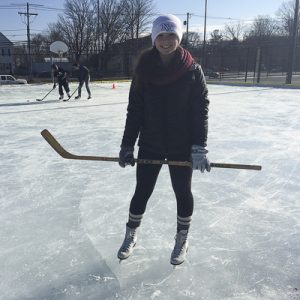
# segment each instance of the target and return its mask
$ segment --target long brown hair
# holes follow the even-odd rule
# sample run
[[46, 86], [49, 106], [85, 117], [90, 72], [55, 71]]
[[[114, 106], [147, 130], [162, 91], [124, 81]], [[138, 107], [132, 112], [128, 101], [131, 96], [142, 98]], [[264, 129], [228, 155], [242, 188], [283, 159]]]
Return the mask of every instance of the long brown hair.
[[136, 82], [136, 87], [142, 87], [148, 85], [149, 81], [148, 83], [147, 77], [154, 72], [155, 67], [157, 64], [159, 60], [159, 53], [155, 47], [151, 47], [141, 52], [141, 53], [136, 63], [135, 69], [134, 70], [134, 74]]

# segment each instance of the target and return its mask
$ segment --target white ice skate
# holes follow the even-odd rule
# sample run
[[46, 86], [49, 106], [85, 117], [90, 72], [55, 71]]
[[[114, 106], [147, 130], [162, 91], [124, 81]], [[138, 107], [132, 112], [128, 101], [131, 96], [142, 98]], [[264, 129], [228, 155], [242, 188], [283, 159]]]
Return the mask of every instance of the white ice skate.
[[121, 260], [127, 259], [132, 253], [133, 252], [133, 248], [135, 247], [137, 239], [137, 228], [131, 228], [127, 226], [126, 227], [126, 232], [125, 237], [123, 243], [118, 252], [118, 258]]
[[175, 239], [175, 245], [171, 255], [170, 263], [173, 265], [178, 265], [182, 264], [185, 260], [188, 248], [188, 242], [187, 240], [188, 230], [182, 230], [176, 234]]

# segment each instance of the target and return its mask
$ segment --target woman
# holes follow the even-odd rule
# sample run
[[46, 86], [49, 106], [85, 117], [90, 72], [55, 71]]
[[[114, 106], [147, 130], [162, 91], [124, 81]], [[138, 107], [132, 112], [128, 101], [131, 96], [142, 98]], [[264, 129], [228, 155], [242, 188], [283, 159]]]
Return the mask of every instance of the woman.
[[[159, 16], [154, 22], [152, 29], [152, 37], [153, 47], [142, 54], [138, 62], [130, 89], [126, 123], [119, 156], [119, 163], [122, 168], [128, 165], [134, 166], [134, 145], [139, 135], [138, 147], [139, 145], [138, 158], [142, 159], [192, 161], [192, 167], [169, 166], [171, 180], [177, 203], [177, 230], [175, 246], [172, 252], [170, 262], [174, 265], [181, 264], [185, 259], [188, 246], [187, 238], [193, 212], [193, 196], [191, 191], [192, 169], [197, 169], [210, 171], [210, 165], [206, 155], [208, 151], [205, 149], [207, 140], [208, 106], [207, 89], [205, 79], [200, 66], [196, 64], [189, 52], [179, 46], [182, 38], [182, 25], [180, 20], [174, 15]], [[137, 239], [137, 229], [140, 225], [149, 199], [154, 189], [161, 165], [139, 164], [136, 169], [137, 175], [137, 180], [135, 192], [131, 200], [125, 238], [121, 247], [118, 252], [119, 259], [126, 259], [131, 255]]]

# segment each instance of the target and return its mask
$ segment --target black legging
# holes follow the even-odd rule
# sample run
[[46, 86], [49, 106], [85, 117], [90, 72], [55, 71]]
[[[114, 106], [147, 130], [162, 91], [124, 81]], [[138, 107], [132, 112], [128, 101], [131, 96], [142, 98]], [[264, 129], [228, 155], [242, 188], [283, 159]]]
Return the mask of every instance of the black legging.
[[66, 93], [69, 93], [70, 92], [69, 85], [68, 81], [64, 78], [65, 79], [58, 79], [59, 91], [59, 95], [64, 95], [63, 88], [65, 89]]
[[[130, 212], [135, 215], [140, 215], [145, 212], [147, 203], [154, 189], [162, 165], [146, 164], [137, 164], [136, 179], [137, 180], [135, 192], [130, 204]], [[181, 217], [187, 217], [192, 216], [194, 204], [193, 196], [191, 190], [192, 168], [188, 167], [174, 166], [169, 166], [169, 170], [173, 189], [175, 193], [177, 204], [177, 214]], [[161, 160], [165, 159], [172, 160], [185, 161], [189, 160], [189, 154], [172, 156], [165, 157], [159, 154], [152, 153], [140, 148], [138, 154], [138, 158], [145, 159], [154, 159]]]

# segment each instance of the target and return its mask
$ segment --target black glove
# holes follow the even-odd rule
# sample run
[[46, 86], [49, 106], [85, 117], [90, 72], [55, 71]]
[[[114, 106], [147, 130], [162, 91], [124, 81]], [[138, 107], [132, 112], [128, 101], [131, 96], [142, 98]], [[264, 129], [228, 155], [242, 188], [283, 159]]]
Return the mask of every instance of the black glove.
[[54, 82], [53, 89], [57, 88], [56, 87], [56, 84]]
[[193, 145], [191, 149], [191, 155], [192, 167], [195, 171], [195, 169], [199, 169], [202, 173], [206, 170], [206, 171], [210, 172], [211, 169], [209, 160], [207, 159], [206, 155], [208, 152], [204, 147], [197, 145]]
[[119, 153], [119, 165], [124, 168], [125, 167], [128, 165], [134, 166], [135, 165], [134, 154], [133, 156], [134, 151], [134, 147], [131, 147], [121, 146], [121, 149]]

